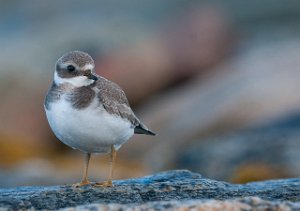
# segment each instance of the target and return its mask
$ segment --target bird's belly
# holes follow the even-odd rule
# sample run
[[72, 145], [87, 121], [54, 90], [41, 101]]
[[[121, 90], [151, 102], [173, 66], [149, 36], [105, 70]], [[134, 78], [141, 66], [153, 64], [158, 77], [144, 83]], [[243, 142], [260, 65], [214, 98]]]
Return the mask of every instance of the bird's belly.
[[82, 109], [75, 109], [65, 100], [61, 100], [50, 105], [50, 109], [46, 109], [46, 113], [50, 126], [57, 138], [67, 145], [71, 147], [85, 152], [94, 153], [100, 153], [109, 152], [113, 144], [117, 149], [132, 136], [134, 132], [130, 122], [119, 117], [106, 112], [103, 107], [99, 107], [97, 102], [94, 102], [86, 108]]

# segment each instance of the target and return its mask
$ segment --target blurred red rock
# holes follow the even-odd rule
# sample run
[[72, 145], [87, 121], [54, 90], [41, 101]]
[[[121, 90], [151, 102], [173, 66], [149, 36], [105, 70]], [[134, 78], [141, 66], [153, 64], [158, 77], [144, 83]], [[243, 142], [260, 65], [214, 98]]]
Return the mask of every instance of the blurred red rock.
[[190, 8], [181, 15], [173, 20], [163, 24], [161, 31], [153, 39], [146, 39], [129, 48], [116, 50], [107, 55], [101, 55], [97, 60], [96, 68], [98, 73], [119, 84], [125, 91], [132, 105], [136, 105], [151, 96], [177, 83], [197, 75], [212, 71], [211, 67], [219, 63], [228, 53], [229, 49], [232, 49], [233, 34], [226, 17], [219, 10], [214, 7], [196, 7]]
[[300, 84], [299, 58], [300, 52], [300, 44], [293, 41], [283, 41], [273, 45], [262, 45], [259, 41], [256, 47], [248, 49], [238, 57], [233, 58], [225, 63], [218, 66], [214, 74], [204, 80], [200, 77], [180, 87], [173, 89], [152, 101], [140, 111], [142, 120], [159, 135], [155, 137], [136, 136], [127, 144], [125, 150], [120, 151], [126, 156], [144, 157], [145, 165], [150, 166], [151, 171], [160, 169], [176, 168], [175, 159], [178, 155], [178, 151], [183, 151], [188, 147], [193, 146], [197, 140], [215, 135], [220, 135], [249, 127], [258, 127], [300, 111], [300, 96], [298, 91]]

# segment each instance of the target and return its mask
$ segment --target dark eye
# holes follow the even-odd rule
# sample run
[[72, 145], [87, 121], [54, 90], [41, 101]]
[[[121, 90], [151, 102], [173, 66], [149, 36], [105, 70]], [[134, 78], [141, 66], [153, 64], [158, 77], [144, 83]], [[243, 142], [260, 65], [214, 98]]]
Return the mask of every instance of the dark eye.
[[74, 71], [75, 69], [76, 68], [72, 65], [68, 65], [67, 68], [68, 71]]

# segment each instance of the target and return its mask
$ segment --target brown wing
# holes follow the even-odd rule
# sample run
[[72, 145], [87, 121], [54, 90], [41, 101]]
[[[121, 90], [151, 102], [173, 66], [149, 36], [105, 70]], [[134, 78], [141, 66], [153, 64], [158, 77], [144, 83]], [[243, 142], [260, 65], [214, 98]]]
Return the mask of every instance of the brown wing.
[[123, 90], [116, 84], [100, 76], [98, 81], [97, 79], [97, 83], [96, 85], [99, 90], [98, 97], [104, 108], [108, 113], [116, 115], [126, 119], [130, 121], [134, 128], [135, 127], [141, 124], [140, 123], [140, 122], [134, 114], [129, 104], [125, 94]]

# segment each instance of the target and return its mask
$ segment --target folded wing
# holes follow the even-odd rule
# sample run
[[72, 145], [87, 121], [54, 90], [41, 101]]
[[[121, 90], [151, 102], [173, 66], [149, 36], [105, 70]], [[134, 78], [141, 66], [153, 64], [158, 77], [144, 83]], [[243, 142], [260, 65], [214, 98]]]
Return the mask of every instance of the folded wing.
[[116, 84], [102, 77], [100, 78], [102, 79], [97, 81], [96, 85], [99, 90], [98, 94], [98, 98], [107, 112], [111, 114], [116, 115], [129, 121], [134, 129], [134, 133], [139, 134], [151, 135], [155, 135], [156, 134], [151, 131], [143, 124], [140, 121], [135, 115], [130, 106], [126, 96], [123, 90]]

